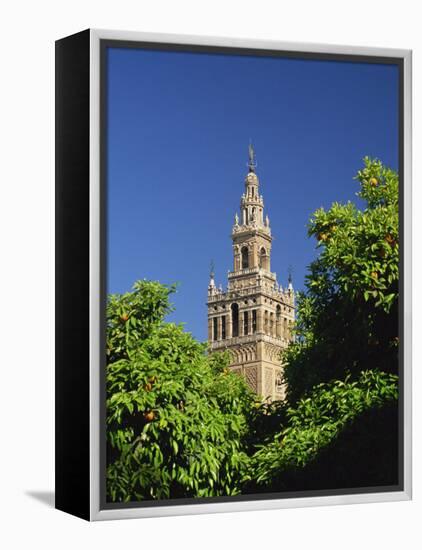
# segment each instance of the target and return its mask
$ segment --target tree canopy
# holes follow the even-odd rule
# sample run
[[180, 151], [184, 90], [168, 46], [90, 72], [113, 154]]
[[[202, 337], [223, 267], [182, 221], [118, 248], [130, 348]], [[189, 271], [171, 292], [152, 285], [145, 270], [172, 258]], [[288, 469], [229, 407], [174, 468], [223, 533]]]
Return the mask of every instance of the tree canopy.
[[163, 322], [164, 315], [170, 310], [169, 295], [176, 289], [155, 282], [138, 281], [131, 293], [110, 296], [107, 313], [108, 324], [107, 345], [109, 351], [107, 369], [107, 421], [108, 455], [107, 484], [109, 497], [114, 501], [123, 501], [194, 496], [213, 496], [237, 494], [247, 458], [240, 442], [247, 428], [246, 414], [254, 399], [243, 380], [228, 370], [228, 357], [224, 355], [206, 356], [205, 345], [196, 342], [181, 326]]
[[107, 307], [107, 494], [110, 501], [118, 502], [168, 498], [221, 496], [248, 493], [336, 488], [369, 485], [391, 485], [398, 482], [398, 335], [399, 250], [398, 175], [379, 161], [366, 158], [356, 177], [360, 185], [359, 196], [365, 206], [361, 209], [351, 202], [344, 204], [334, 203], [329, 210], [319, 209], [310, 219], [308, 234], [316, 239], [319, 255], [310, 265], [306, 281], [306, 290], [298, 296], [295, 338], [283, 356], [287, 386], [287, 401], [269, 404], [252, 394], [243, 379], [230, 371], [228, 353], [208, 354], [206, 345], [198, 342], [180, 326], [164, 321], [171, 308], [169, 297], [177, 288], [150, 281], [137, 281], [130, 293], [109, 296]]
[[318, 258], [311, 263], [306, 280], [306, 292], [299, 295], [297, 300], [296, 341], [285, 354], [286, 368], [285, 372], [289, 401], [293, 402], [318, 383], [338, 379], [342, 380], [347, 376], [357, 377], [362, 370], [374, 369], [397, 374], [398, 362], [398, 305], [399, 247], [398, 176], [396, 172], [383, 166], [380, 161], [364, 158], [364, 168], [358, 171], [356, 178], [360, 184], [358, 195], [367, 205], [361, 210], [353, 203], [342, 204], [334, 203], [329, 210], [320, 209], [315, 212], [310, 221], [308, 233], [316, 238], [320, 252]]

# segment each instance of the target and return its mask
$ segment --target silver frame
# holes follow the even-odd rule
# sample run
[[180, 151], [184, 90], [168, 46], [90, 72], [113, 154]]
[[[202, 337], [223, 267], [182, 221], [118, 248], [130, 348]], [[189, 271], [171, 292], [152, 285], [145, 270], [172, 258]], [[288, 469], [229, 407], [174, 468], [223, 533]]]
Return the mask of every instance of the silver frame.
[[[412, 296], [411, 263], [411, 204], [412, 150], [411, 146], [412, 126], [412, 77], [411, 72], [412, 54], [411, 50], [304, 43], [297, 43], [217, 37], [131, 32], [91, 29], [90, 34], [90, 335], [90, 520], [104, 520], [257, 510], [344, 504], [410, 500], [412, 493], [412, 374], [411, 370], [412, 316], [411, 300]], [[370, 56], [384, 56], [404, 59], [404, 157], [403, 161], [404, 179], [404, 203], [402, 229], [405, 237], [403, 245], [404, 255], [404, 367], [403, 371], [404, 427], [404, 491], [327, 496], [241, 501], [222, 503], [200, 503], [142, 508], [138, 507], [119, 509], [100, 509], [100, 397], [98, 380], [100, 375], [100, 256], [100, 39], [227, 47]]]

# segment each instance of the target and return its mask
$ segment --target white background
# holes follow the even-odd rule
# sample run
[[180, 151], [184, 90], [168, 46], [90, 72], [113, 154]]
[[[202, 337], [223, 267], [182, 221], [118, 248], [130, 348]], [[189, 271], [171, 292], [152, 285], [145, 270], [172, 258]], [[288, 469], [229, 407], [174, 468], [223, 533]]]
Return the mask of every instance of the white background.
[[[23, 1], [3, 2], [1, 7], [0, 124], [1, 147], [0, 178], [1, 269], [0, 302], [0, 422], [0, 543], [3, 548], [172, 548], [255, 548], [274, 547], [324, 549], [421, 548], [422, 511], [421, 458], [420, 352], [419, 346], [420, 312], [414, 312], [414, 501], [410, 502], [215, 515], [120, 521], [91, 524], [54, 510], [49, 504], [54, 483], [54, 395], [54, 277], [54, 40], [89, 27], [156, 32], [230, 36], [249, 38], [407, 48], [414, 49], [414, 251], [415, 283], [421, 280], [419, 241], [421, 235], [420, 164], [421, 137], [418, 98], [421, 93], [421, 27], [417, 1], [397, 0], [310, 1], [222, 0], [121, 0]], [[420, 289], [414, 284], [414, 310], [420, 303]]]

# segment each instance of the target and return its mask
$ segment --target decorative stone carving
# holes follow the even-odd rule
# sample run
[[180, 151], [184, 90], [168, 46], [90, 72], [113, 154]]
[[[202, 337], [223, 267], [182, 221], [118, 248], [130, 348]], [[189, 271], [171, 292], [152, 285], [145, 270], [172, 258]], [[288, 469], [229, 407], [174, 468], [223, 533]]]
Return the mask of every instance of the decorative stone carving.
[[[280, 364], [281, 362], [283, 347], [277, 343], [278, 344], [272, 344], [272, 349], [270, 353], [272, 354], [272, 361], [276, 364]], [[280, 341], [279, 337], [275, 339], [278, 340], [279, 343]]]
[[259, 391], [258, 390], [257, 377], [257, 367], [253, 366], [254, 367], [246, 367], [245, 370], [245, 379], [250, 388], [255, 392]]
[[273, 381], [274, 375], [274, 371], [271, 367], [267, 367], [265, 368], [264, 377], [264, 388], [263, 397], [266, 398], [273, 399], [274, 393], [274, 385]]

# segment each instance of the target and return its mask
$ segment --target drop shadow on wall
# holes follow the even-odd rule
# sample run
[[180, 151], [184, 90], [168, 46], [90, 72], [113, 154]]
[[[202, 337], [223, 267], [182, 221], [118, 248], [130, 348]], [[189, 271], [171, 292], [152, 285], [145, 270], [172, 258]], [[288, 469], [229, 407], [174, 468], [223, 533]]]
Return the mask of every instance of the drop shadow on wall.
[[55, 492], [53, 491], [27, 491], [26, 490], [25, 495], [30, 497], [34, 499], [51, 508], [54, 508], [55, 504]]

